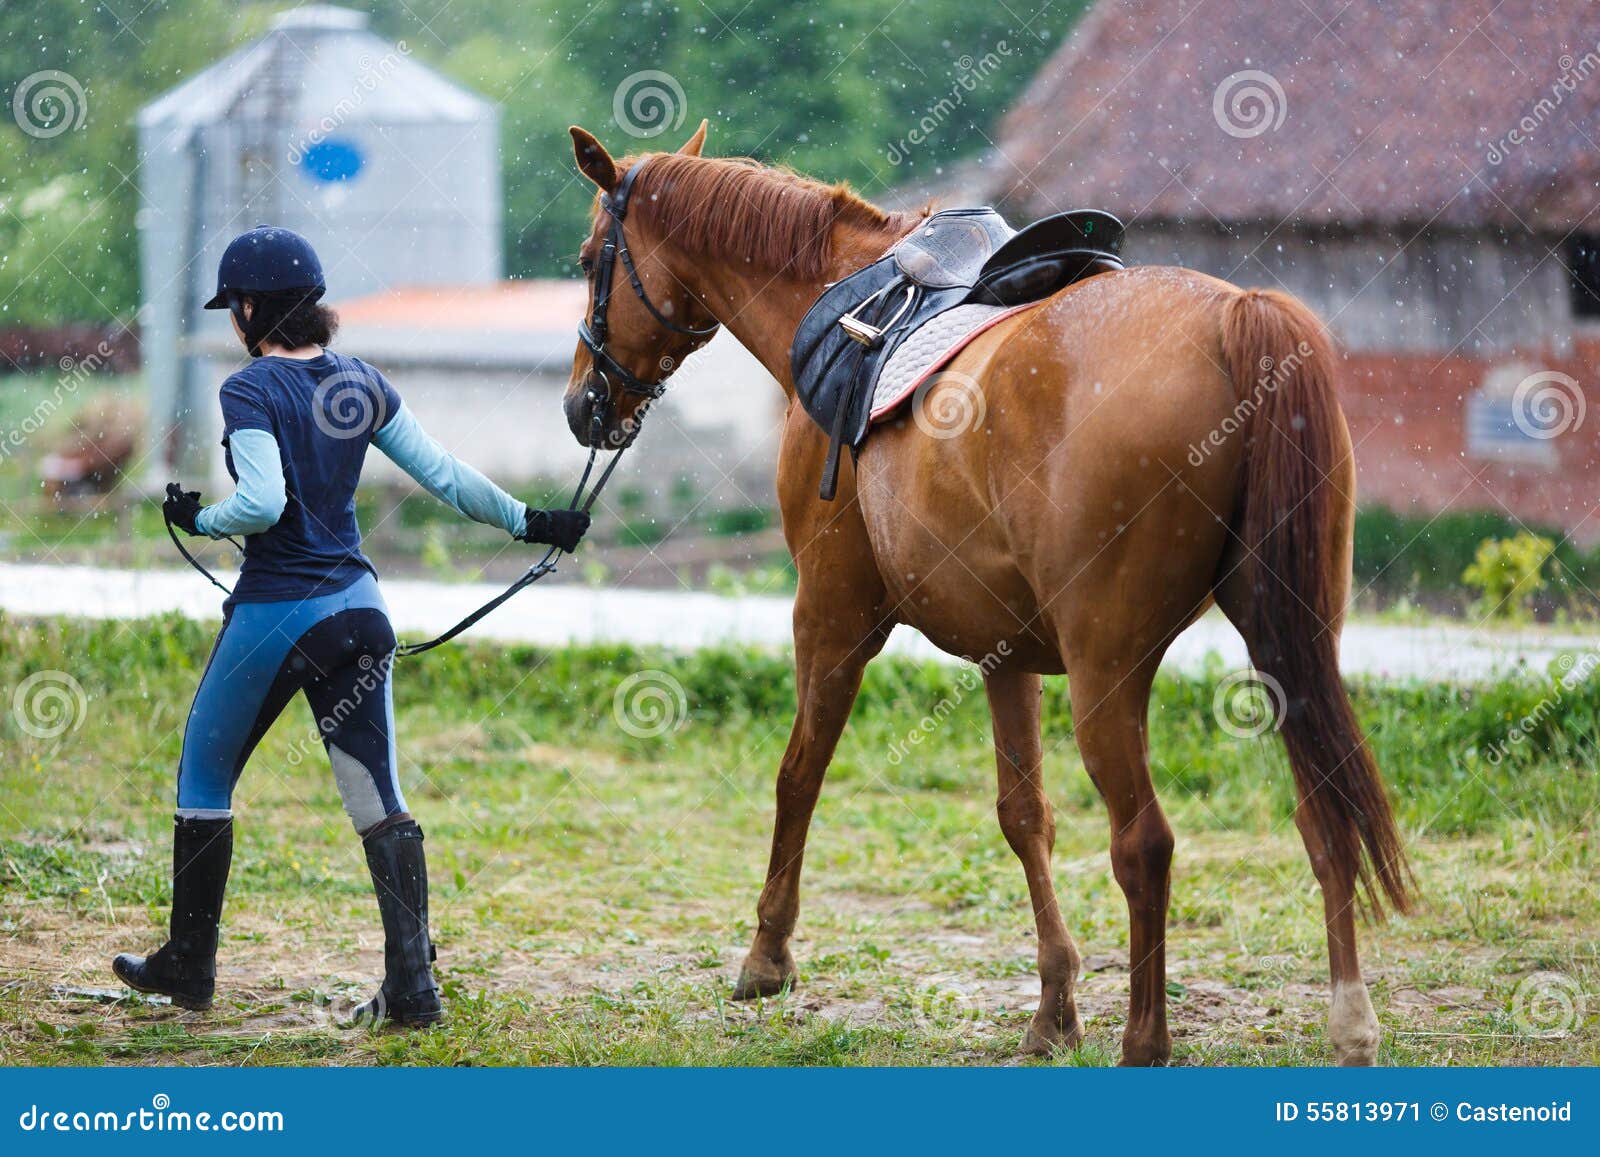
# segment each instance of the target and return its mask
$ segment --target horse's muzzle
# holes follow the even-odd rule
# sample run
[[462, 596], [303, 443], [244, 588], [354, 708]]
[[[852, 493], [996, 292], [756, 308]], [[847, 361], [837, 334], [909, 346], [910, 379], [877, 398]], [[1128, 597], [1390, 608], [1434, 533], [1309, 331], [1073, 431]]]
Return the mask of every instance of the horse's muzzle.
[[564, 399], [563, 406], [569, 428], [578, 442], [587, 447], [591, 445], [594, 432], [594, 408], [597, 389], [604, 388], [590, 376], [581, 390], [568, 393]]

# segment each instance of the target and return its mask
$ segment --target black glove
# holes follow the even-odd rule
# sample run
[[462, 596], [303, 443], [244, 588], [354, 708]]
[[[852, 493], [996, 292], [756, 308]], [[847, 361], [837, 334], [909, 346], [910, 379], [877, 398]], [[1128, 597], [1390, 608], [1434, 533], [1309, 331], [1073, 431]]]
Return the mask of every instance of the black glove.
[[568, 553], [575, 549], [589, 527], [591, 520], [589, 514], [583, 511], [565, 509], [547, 510], [528, 508], [524, 531], [520, 537], [524, 542], [553, 545]]
[[202, 508], [199, 491], [184, 491], [179, 483], [168, 483], [166, 490], [167, 496], [163, 505], [163, 514], [168, 523], [183, 530], [191, 536], [199, 536], [203, 533], [197, 528], [196, 519]]

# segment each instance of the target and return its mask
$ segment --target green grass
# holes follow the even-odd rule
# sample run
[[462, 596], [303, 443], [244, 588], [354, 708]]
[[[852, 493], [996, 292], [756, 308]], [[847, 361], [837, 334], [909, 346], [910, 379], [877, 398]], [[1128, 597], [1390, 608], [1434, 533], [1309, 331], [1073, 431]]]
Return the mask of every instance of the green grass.
[[[404, 785], [427, 836], [448, 1023], [416, 1035], [338, 1030], [333, 1016], [366, 994], [380, 970], [381, 937], [359, 848], [322, 757], [296, 757], [312, 719], [298, 702], [265, 740], [237, 789], [237, 849], [225, 920], [217, 1010], [205, 1015], [111, 995], [110, 954], [156, 946], [165, 920], [172, 784], [185, 712], [210, 642], [206, 629], [176, 617], [131, 624], [0, 620], [0, 1064], [1011, 1064], [1037, 992], [1033, 932], [1022, 874], [993, 820], [993, 760], [982, 693], [960, 669], [895, 660], [873, 664], [818, 809], [808, 854], [795, 993], [747, 1006], [726, 999], [752, 927], [770, 836], [772, 781], [794, 708], [790, 660], [780, 653], [711, 651], [685, 656], [620, 648], [451, 647], [398, 666], [397, 693]], [[1600, 1063], [1600, 901], [1595, 842], [1600, 686], [1530, 680], [1476, 688], [1360, 684], [1356, 696], [1412, 849], [1426, 904], [1415, 916], [1364, 932], [1364, 962], [1385, 1031], [1385, 1063]], [[1213, 719], [1215, 673], [1160, 681], [1150, 717], [1155, 775], [1178, 838], [1168, 956], [1177, 1063], [1325, 1064], [1326, 962], [1318, 895], [1291, 822], [1292, 789], [1279, 744], [1231, 739]], [[1127, 911], [1107, 865], [1105, 814], [1076, 756], [1063, 680], [1046, 682], [1046, 771], [1058, 815], [1057, 876], [1065, 918], [1086, 960], [1080, 996], [1089, 1042], [1055, 1064], [1113, 1064], [1126, 1003]], [[612, 712], [618, 683], [642, 670], [664, 671], [683, 688], [684, 723], [653, 740], [626, 735]], [[70, 672], [86, 696], [76, 727], [51, 740], [25, 734], [9, 701], [23, 678], [46, 669]], [[943, 701], [949, 717], [902, 760], [888, 756]], [[1523, 716], [1534, 716], [1526, 740], [1498, 748]]]

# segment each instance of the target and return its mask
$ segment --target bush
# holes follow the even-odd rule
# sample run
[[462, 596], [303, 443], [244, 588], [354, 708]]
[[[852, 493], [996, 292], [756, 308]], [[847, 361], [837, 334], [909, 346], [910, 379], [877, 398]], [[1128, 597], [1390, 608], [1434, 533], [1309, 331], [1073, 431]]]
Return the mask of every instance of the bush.
[[622, 524], [619, 539], [624, 545], [650, 547], [664, 540], [667, 535], [669, 528], [653, 518], [644, 517], [626, 519]]
[[1524, 621], [1531, 617], [1531, 597], [1544, 588], [1543, 565], [1553, 552], [1554, 542], [1546, 537], [1525, 532], [1508, 539], [1486, 539], [1479, 546], [1473, 563], [1462, 573], [1462, 581], [1481, 594], [1474, 606], [1474, 613], [1480, 616]]
[[775, 512], [769, 508], [758, 506], [745, 506], [713, 512], [707, 521], [707, 528], [710, 534], [721, 536], [734, 536], [758, 532], [774, 524]]
[[1465, 609], [1470, 590], [1462, 576], [1477, 563], [1479, 547], [1487, 540], [1513, 540], [1524, 534], [1541, 537], [1553, 544], [1545, 561], [1549, 563], [1539, 602], [1571, 609], [1591, 610], [1594, 605], [1593, 590], [1600, 589], [1600, 549], [1582, 551], [1557, 528], [1526, 524], [1494, 511], [1447, 512], [1433, 517], [1402, 515], [1383, 507], [1358, 510], [1354, 531], [1354, 591], [1385, 604], [1401, 599], [1423, 600], [1457, 610]]

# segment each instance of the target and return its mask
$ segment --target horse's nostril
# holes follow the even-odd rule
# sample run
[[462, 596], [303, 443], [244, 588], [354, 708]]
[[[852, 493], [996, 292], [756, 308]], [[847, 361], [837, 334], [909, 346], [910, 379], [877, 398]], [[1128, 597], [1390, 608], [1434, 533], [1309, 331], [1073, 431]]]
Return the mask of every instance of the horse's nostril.
[[581, 444], [587, 445], [588, 441], [593, 399], [592, 392], [587, 388], [580, 392], [571, 394], [565, 399], [564, 408], [570, 431]]

